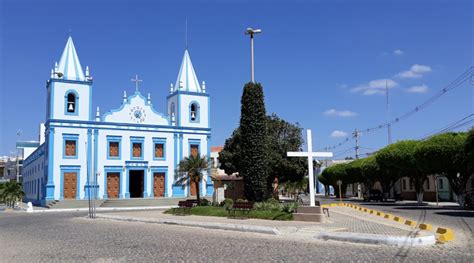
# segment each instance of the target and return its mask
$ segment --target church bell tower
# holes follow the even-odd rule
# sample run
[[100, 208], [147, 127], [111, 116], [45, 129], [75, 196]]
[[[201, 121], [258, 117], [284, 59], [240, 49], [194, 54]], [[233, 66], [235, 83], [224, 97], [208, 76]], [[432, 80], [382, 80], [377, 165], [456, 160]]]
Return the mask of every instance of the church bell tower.
[[89, 75], [89, 70], [86, 66], [85, 75], [81, 65], [71, 36], [69, 37], [61, 57], [59, 63], [55, 63], [54, 69], [52, 69], [50, 78], [47, 82], [47, 101], [46, 120], [64, 120], [87, 121], [93, 120], [92, 101], [92, 79]]
[[206, 93], [206, 88], [204, 80], [200, 85], [198, 80], [187, 49], [186, 48], [177, 79], [175, 84], [170, 86], [170, 93], [167, 98], [168, 114], [170, 118], [172, 125], [181, 127], [204, 128], [210, 128], [209, 115], [209, 94]]

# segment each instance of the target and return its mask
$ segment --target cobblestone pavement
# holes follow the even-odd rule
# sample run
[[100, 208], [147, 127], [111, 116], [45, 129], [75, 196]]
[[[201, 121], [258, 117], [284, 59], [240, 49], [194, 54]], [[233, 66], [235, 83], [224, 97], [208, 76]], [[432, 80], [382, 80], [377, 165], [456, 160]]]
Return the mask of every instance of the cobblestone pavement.
[[285, 236], [277, 236], [195, 228], [132, 222], [120, 222], [105, 220], [87, 220], [84, 213], [31, 214], [15, 212], [0, 212], [0, 262], [9, 262], [93, 261], [97, 262], [134, 261], [191, 261], [195, 262], [226, 261], [249, 262], [288, 261], [295, 262], [314, 261], [351, 262], [355, 261], [372, 262], [426, 262], [430, 261], [463, 262], [474, 261], [471, 254], [440, 245], [433, 247], [399, 247], [364, 245], [329, 241], [292, 239]]

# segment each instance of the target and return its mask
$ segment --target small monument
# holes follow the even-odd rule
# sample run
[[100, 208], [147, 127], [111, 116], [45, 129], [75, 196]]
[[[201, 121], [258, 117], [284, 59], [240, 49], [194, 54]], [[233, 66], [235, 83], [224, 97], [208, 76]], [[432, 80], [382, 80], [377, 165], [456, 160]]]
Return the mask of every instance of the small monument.
[[297, 213], [294, 213], [293, 216], [294, 220], [299, 221], [303, 221], [324, 222], [324, 214], [321, 207], [315, 205], [315, 197], [314, 180], [313, 159], [316, 157], [333, 157], [333, 152], [312, 152], [312, 136], [311, 131], [309, 128], [307, 131], [307, 152], [287, 152], [287, 157], [307, 157], [308, 159], [309, 186], [310, 190], [310, 206], [305, 207], [301, 207], [297, 209]]

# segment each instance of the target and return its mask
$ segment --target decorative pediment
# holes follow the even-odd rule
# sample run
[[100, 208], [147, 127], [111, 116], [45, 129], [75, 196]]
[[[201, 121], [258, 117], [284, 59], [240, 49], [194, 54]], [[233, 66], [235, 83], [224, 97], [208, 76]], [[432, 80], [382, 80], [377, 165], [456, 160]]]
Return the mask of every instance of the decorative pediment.
[[120, 108], [111, 111], [106, 113], [103, 117], [103, 121], [107, 122], [126, 123], [138, 124], [161, 125], [169, 125], [169, 119], [163, 114], [157, 112], [153, 107], [149, 100], [150, 99], [145, 98], [141, 93], [137, 91], [132, 95], [127, 98], [122, 104]]

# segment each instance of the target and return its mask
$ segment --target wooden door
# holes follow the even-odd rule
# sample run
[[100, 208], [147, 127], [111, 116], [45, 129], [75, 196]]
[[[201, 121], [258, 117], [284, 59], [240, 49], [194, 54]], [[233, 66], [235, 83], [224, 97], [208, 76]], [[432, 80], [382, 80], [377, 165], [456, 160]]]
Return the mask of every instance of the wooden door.
[[[189, 189], [190, 196], [196, 196], [196, 184], [195, 182], [191, 180], [189, 185], [190, 187], [190, 191]], [[195, 157], [199, 156], [199, 146], [197, 145], [191, 145], [191, 154], [194, 158]]]
[[77, 183], [77, 173], [75, 172], [65, 172], [64, 175], [63, 195], [64, 199], [76, 199]]
[[196, 157], [199, 155], [199, 149], [198, 145], [191, 145], [191, 156]]
[[165, 186], [164, 182], [165, 174], [163, 173], [154, 173], [154, 197], [164, 197], [164, 192]]
[[117, 198], [119, 197], [120, 177], [119, 173], [108, 173], [107, 176], [107, 194], [108, 198]]

